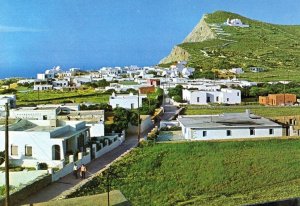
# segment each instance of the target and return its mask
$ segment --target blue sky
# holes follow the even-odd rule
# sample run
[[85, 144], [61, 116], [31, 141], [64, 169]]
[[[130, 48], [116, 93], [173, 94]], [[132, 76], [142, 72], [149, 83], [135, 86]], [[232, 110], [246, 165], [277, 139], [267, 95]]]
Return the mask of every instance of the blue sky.
[[0, 0], [0, 77], [17, 76], [35, 76], [34, 74], [59, 64], [65, 69], [72, 67], [77, 67], [85, 69], [96, 69], [102, 66], [147, 65], [154, 65], [162, 58], [168, 54], [173, 46], [181, 42], [197, 23], [204, 13], [210, 13], [217, 10], [224, 10], [234, 12], [255, 19], [278, 24], [300, 24], [300, 7], [297, 0], [172, 0], [75, 0], [25, 0]]

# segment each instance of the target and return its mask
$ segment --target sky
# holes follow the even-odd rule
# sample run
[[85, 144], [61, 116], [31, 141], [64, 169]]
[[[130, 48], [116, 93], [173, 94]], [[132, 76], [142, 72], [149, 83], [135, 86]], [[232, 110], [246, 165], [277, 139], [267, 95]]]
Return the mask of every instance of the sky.
[[155, 65], [164, 57], [168, 55], [174, 45], [181, 43], [205, 13], [211, 13], [218, 10], [223, 10], [237, 13], [250, 18], [277, 24], [300, 24], [300, 7], [297, 0], [171, 0], [50, 0], [46, 1], [42, 0], [0, 0], [0, 78], [15, 76], [35, 77], [35, 74], [59, 65], [66, 70], [72, 67], [84, 69], [98, 69], [103, 66], [116, 66], [135, 65], [144, 66]]

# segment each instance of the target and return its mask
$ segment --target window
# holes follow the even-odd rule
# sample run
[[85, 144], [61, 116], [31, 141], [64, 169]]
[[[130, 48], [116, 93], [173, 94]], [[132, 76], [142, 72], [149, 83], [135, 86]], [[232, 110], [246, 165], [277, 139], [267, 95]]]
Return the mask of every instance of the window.
[[131, 103], [131, 109], [134, 109], [134, 103]]
[[269, 129], [269, 134], [272, 135], [274, 134], [274, 129]]
[[237, 96], [239, 96], [239, 92], [237, 92]]
[[207, 135], [207, 131], [203, 131], [203, 137], [206, 137]]
[[18, 146], [12, 145], [11, 146], [11, 155], [15, 155], [14, 156], [18, 155]]
[[197, 97], [197, 102], [200, 102], [200, 97]]
[[217, 103], [219, 101], [219, 97], [217, 95], [216, 100]]
[[227, 136], [231, 136], [231, 130], [227, 130], [226, 132]]
[[32, 156], [32, 146], [27, 146], [26, 144], [25, 149], [25, 156]]
[[250, 128], [250, 135], [255, 135], [255, 131], [254, 128]]
[[211, 102], [210, 97], [207, 97], [207, 103], [210, 103]]
[[227, 102], [229, 102], [229, 98], [227, 98]]

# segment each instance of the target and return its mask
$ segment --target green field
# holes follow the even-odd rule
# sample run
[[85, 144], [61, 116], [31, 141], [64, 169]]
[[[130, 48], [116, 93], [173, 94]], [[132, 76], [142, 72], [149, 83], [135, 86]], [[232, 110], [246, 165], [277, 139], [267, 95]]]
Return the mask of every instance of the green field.
[[[76, 206], [92, 206], [90, 205], [97, 206], [102, 206], [107, 205], [107, 193], [103, 193], [103, 194], [88, 196], [76, 198], [65, 199], [40, 203], [32, 204], [35, 206], [58, 206], [56, 205], [63, 206], [71, 206], [69, 205]], [[115, 206], [130, 206], [130, 203], [128, 202], [120, 191], [111, 191], [110, 194], [110, 205]]]
[[22, 92], [18, 92], [17, 95], [17, 105], [20, 106], [20, 105], [35, 104], [57, 103], [71, 102], [78, 103], [88, 102], [95, 103], [108, 103], [110, 94], [105, 94], [98, 92], [93, 91], [95, 90], [86, 90], [64, 91], [56, 91], [52, 90], [50, 91], [42, 91], [38, 92], [36, 91]]
[[292, 107], [286, 107], [256, 106], [252, 106], [248, 107], [244, 106], [225, 106], [207, 107], [191, 106], [187, 106], [185, 110], [184, 109], [184, 114], [189, 115], [206, 115], [213, 114], [232, 113], [236, 113], [245, 112], [246, 109], [250, 109], [251, 112], [257, 115], [270, 118], [275, 117], [283, 116], [287, 116], [300, 115], [300, 107], [296, 106]]
[[[135, 149], [128, 155], [112, 166], [119, 177], [112, 180], [112, 187], [119, 190], [135, 205], [238, 205], [255, 203], [300, 196], [300, 139], [269, 139], [265, 140], [253, 140], [233, 142], [229, 141], [223, 142], [200, 142], [178, 143], [163, 143]], [[71, 196], [81, 196], [104, 192], [103, 178], [97, 177], [77, 191]]]

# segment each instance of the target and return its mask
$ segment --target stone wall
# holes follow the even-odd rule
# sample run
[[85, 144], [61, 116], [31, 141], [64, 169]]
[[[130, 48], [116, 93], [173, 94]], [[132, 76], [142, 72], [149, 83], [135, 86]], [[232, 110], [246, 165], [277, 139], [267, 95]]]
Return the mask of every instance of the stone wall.
[[[52, 179], [50, 174], [48, 174], [48, 175], [37, 178], [35, 181], [23, 186], [24, 187], [20, 188], [16, 191], [10, 195], [10, 201], [11, 205], [15, 205], [19, 202], [25, 199], [29, 196], [37, 192], [48, 185], [52, 182]], [[5, 206], [5, 199], [3, 198], [1, 199], [0, 200], [0, 206]]]

